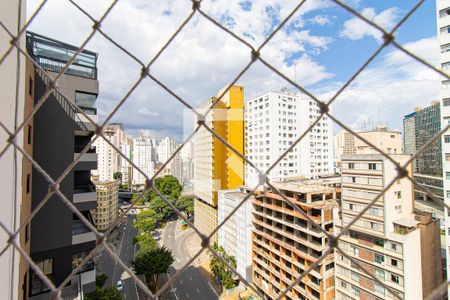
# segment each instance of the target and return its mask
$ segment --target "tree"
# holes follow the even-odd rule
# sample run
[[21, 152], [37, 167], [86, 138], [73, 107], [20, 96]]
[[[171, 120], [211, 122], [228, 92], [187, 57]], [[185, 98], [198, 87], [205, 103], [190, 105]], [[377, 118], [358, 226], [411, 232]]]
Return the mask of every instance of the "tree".
[[186, 212], [188, 218], [193, 215], [194, 209], [194, 197], [192, 196], [183, 196], [179, 198], [178, 198], [175, 204], [176, 207], [181, 210], [185, 212]]
[[[157, 196], [157, 197], [153, 198], [149, 204], [149, 208], [155, 211], [157, 215], [157, 219], [160, 220], [166, 220], [173, 214], [173, 210], [172, 209], [164, 200]], [[167, 197], [167, 200], [173, 202], [173, 200], [171, 197]]]
[[104, 285], [107, 279], [107, 275], [104, 273], [99, 273], [96, 277], [95, 285], [100, 288], [102, 288]]
[[115, 285], [112, 286], [107, 288], [101, 289], [103, 288], [96, 287], [95, 291], [94, 291], [90, 293], [86, 294], [85, 299], [88, 300], [122, 300], [122, 296]]
[[157, 219], [157, 214], [154, 210], [150, 209], [146, 209], [148, 210], [144, 210], [137, 214], [137, 216], [133, 226], [135, 227], [140, 234], [145, 233], [150, 233], [154, 230], [156, 221]]
[[138, 244], [137, 245], [139, 246], [138, 250], [138, 254], [155, 250], [158, 246], [157, 242], [150, 233], [144, 233], [138, 235], [133, 238], [133, 242]]
[[176, 177], [170, 175], [168, 176], [160, 177], [155, 180], [155, 186], [158, 191], [162, 194], [166, 196], [170, 196], [174, 199], [176, 199], [180, 196], [182, 191], [182, 187], [180, 183], [178, 181]]
[[163, 246], [155, 249], [155, 250], [143, 252], [138, 254], [136, 258], [132, 263], [134, 271], [138, 274], [143, 274], [145, 277], [148, 285], [150, 289], [154, 292], [156, 292], [159, 274], [167, 273], [169, 268], [174, 261], [174, 259], [171, 250]]
[[[231, 289], [237, 286], [240, 281], [236, 280], [234, 274], [221, 259], [217, 258], [214, 254], [211, 254], [210, 268], [214, 275], [219, 281], [226, 289]], [[228, 255], [225, 251], [222, 246], [218, 246], [216, 242], [213, 246], [213, 250], [227, 262], [234, 270], [237, 266], [236, 261], [236, 257]]]
[[119, 171], [115, 172], [113, 174], [113, 179], [117, 180], [117, 179], [121, 180], [122, 178], [122, 173]]

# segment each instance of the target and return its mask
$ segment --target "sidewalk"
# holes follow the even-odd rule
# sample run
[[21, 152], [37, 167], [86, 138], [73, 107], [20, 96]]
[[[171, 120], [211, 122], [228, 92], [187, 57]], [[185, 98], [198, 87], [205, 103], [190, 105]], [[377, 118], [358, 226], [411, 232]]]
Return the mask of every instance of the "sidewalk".
[[[194, 265], [196, 268], [200, 268], [202, 274], [204, 278], [208, 281], [210, 286], [213, 288], [217, 295], [221, 295], [222, 291], [222, 287], [218, 284], [217, 284], [213, 275], [210, 268], [210, 254], [208, 249], [204, 249], [198, 257], [194, 261]], [[195, 255], [202, 249], [201, 245], [201, 241], [200, 237], [196, 234], [192, 234], [187, 241], [187, 249], [191, 256]]]

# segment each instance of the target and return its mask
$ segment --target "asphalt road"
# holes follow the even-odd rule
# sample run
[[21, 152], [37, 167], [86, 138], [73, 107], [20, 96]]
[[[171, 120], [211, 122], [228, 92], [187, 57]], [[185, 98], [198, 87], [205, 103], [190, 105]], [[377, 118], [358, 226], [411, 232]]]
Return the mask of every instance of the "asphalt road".
[[[108, 279], [104, 286], [117, 285], [118, 280], [122, 280], [124, 288], [122, 292], [124, 299], [138, 299], [137, 290], [135, 283], [128, 273], [124, 271], [122, 267], [115, 262], [108, 254], [102, 253], [101, 257], [100, 257], [98, 269], [108, 275]], [[134, 258], [135, 249], [135, 245], [133, 245], [133, 237], [137, 234], [136, 230], [133, 226], [134, 215], [128, 215], [125, 226], [119, 229], [123, 231], [121, 239], [118, 248], [120, 258], [127, 266], [131, 266], [131, 262]]]
[[[191, 300], [203, 299], [207, 300], [212, 299], [218, 299], [217, 295], [201, 272], [200, 268], [199, 268], [192, 263], [172, 284], [165, 294], [160, 298], [170, 300], [180, 300], [184, 299]], [[181, 231], [176, 228], [178, 222], [174, 221], [167, 224], [162, 234], [162, 243], [167, 247], [171, 249], [175, 259], [175, 261], [169, 271], [169, 275], [165, 275], [161, 276], [161, 283], [164, 284], [167, 280], [175, 275], [177, 271], [181, 269], [189, 260], [191, 256], [187, 249], [187, 242], [191, 234], [194, 234], [192, 230]]]

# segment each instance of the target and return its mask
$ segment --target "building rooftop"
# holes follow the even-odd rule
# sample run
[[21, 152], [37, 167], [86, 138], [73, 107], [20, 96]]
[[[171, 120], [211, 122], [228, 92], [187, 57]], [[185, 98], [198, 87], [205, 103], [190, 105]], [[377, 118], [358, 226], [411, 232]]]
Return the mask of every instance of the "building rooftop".
[[[62, 71], [67, 63], [71, 60], [78, 50], [78, 47], [41, 35], [28, 31], [26, 35], [27, 47], [27, 51], [40, 66], [45, 70], [58, 73]], [[86, 50], [82, 50], [74, 59], [69, 67], [66, 69], [65, 74], [92, 79], [97, 79], [97, 60], [98, 54], [94, 52]]]

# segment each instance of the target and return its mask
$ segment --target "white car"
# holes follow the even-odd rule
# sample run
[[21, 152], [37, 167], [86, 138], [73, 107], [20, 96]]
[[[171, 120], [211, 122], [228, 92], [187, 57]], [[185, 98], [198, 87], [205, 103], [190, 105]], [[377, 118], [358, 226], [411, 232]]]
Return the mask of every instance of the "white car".
[[120, 279], [117, 283], [117, 289], [120, 293], [123, 289], [123, 281], [121, 280]]

